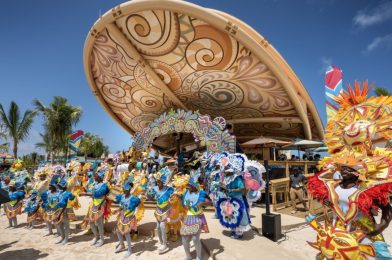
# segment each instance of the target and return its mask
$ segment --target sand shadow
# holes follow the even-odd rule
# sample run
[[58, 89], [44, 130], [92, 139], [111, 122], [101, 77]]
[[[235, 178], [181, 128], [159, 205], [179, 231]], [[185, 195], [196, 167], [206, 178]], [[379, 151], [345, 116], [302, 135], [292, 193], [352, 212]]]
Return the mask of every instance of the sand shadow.
[[0, 252], [10, 247], [14, 244], [18, 242], [16, 241], [15, 241], [2, 245], [0, 245]]
[[49, 255], [46, 253], [42, 253], [41, 251], [31, 248], [27, 248], [29, 249], [25, 249], [8, 251], [1, 253], [0, 254], [0, 259], [27, 259], [32, 260], [46, 257]]
[[[256, 227], [251, 225], [251, 230], [247, 231], [243, 233], [243, 237], [239, 239], [236, 239], [232, 238], [233, 241], [239, 242], [244, 241], [248, 241], [253, 239], [256, 237], [262, 237], [262, 234], [259, 233], [257, 228]], [[230, 238], [231, 232], [230, 230], [224, 230], [223, 229], [222, 234]]]
[[150, 237], [145, 237], [136, 243], [132, 243], [132, 251], [136, 256], [140, 256], [144, 251], [149, 251], [151, 252], [156, 250], [158, 255], [158, 248], [157, 244], [158, 242]]
[[[224, 251], [224, 247], [220, 244], [220, 240], [215, 238], [210, 238], [206, 239], [201, 239], [202, 244], [205, 250], [209, 253], [210, 257], [210, 258], [215, 259], [216, 256]], [[208, 247], [206, 246], [208, 243]]]

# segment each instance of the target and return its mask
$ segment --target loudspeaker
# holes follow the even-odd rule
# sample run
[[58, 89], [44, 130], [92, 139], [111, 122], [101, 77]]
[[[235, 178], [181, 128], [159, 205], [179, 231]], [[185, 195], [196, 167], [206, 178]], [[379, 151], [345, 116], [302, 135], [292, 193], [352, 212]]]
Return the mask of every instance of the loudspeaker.
[[278, 240], [282, 237], [281, 230], [281, 215], [279, 214], [269, 214], [263, 213], [265, 214], [262, 214], [262, 235], [276, 242]]

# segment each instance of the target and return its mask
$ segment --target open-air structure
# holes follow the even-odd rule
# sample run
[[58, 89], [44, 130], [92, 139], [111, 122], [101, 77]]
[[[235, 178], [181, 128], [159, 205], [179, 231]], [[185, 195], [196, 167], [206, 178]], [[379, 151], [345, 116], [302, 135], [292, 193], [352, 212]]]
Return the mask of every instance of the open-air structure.
[[[88, 81], [92, 91], [100, 103], [116, 122], [132, 135], [149, 128], [152, 122], [171, 109], [197, 112], [201, 116], [206, 115], [215, 118], [224, 118], [231, 126], [233, 135], [241, 143], [262, 135], [277, 138], [301, 138], [315, 140], [323, 140], [323, 126], [315, 106], [301, 81], [280, 54], [266, 39], [245, 23], [228, 14], [181, 1], [144, 0], [127, 2], [115, 7], [98, 19], [89, 32], [84, 46], [84, 66]], [[164, 131], [150, 140], [154, 146], [165, 152], [171, 152], [174, 146], [173, 136]], [[194, 143], [195, 136], [184, 134], [183, 145]], [[193, 133], [184, 128], [176, 129], [172, 126], [175, 132]]]

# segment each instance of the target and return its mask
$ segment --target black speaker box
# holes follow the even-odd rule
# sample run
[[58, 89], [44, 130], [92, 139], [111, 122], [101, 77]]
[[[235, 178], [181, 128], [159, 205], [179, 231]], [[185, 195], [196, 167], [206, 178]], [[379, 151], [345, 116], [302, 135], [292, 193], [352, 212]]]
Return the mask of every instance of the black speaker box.
[[262, 235], [276, 242], [278, 240], [282, 237], [281, 230], [281, 215], [279, 214], [269, 214], [263, 213], [265, 214], [262, 214]]

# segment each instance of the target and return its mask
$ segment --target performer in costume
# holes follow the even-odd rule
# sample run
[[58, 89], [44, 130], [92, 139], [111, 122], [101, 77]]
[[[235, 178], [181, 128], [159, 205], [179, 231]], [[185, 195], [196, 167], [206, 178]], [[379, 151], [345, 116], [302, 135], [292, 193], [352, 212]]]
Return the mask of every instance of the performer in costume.
[[166, 222], [168, 222], [171, 206], [169, 200], [174, 191], [172, 187], [167, 186], [167, 184], [170, 180], [171, 176], [171, 171], [166, 167], [156, 174], [155, 178], [157, 182], [157, 186], [153, 187], [150, 192], [149, 196], [154, 196], [156, 200], [156, 205], [155, 216], [157, 220], [157, 224], [158, 236], [160, 243], [161, 244], [159, 248], [159, 254], [162, 254], [168, 251], [169, 249], [167, 246], [167, 235]]
[[28, 199], [26, 200], [25, 205], [24, 212], [27, 213], [27, 221], [28, 225], [27, 228], [29, 229], [33, 229], [34, 225], [34, 221], [39, 219], [41, 218], [39, 210], [40, 209], [40, 205], [37, 196], [38, 196], [38, 192], [37, 190], [33, 190], [33, 191]]
[[131, 194], [131, 189], [133, 188], [132, 179], [125, 180], [123, 187], [123, 194], [116, 195], [116, 203], [120, 205], [120, 211], [118, 216], [117, 229], [117, 235], [119, 240], [119, 244], [116, 247], [115, 253], [119, 253], [125, 249], [124, 240], [124, 236], [126, 240], [128, 247], [127, 253], [125, 255], [125, 259], [132, 255], [131, 244], [131, 239], [130, 234], [132, 230], [137, 231], [137, 222], [135, 214], [137, 208], [140, 204], [141, 200], [137, 197]]
[[69, 233], [70, 228], [69, 225], [69, 221], [73, 219], [69, 217], [74, 215], [72, 208], [68, 206], [69, 202], [75, 199], [75, 196], [71, 192], [67, 191], [67, 181], [63, 178], [58, 184], [59, 190], [58, 197], [58, 201], [53, 208], [54, 212], [53, 216], [53, 220], [55, 223], [57, 228], [60, 232], [60, 236], [61, 236], [60, 240], [55, 243], [58, 244], [62, 243], [64, 245], [68, 243]]
[[246, 199], [243, 194], [245, 190], [245, 185], [240, 171], [232, 169], [229, 165], [225, 167], [224, 173], [220, 181], [220, 187], [221, 191], [225, 194], [225, 198], [221, 198], [218, 202], [217, 214], [220, 221], [224, 226], [231, 229], [230, 237], [236, 239], [240, 239], [243, 237], [243, 233], [250, 230], [250, 224], [249, 207]]
[[182, 201], [184, 206], [187, 207], [187, 213], [185, 219], [182, 224], [180, 233], [182, 237], [182, 241], [186, 255], [185, 259], [188, 260], [192, 259], [190, 249], [190, 242], [192, 239], [196, 250], [197, 257], [196, 260], [201, 260], [202, 258], [201, 252], [202, 252], [200, 237], [201, 231], [209, 232], [206, 219], [203, 212], [203, 207], [211, 205], [211, 201], [209, 198], [207, 193], [203, 190], [199, 190], [199, 174], [194, 174], [190, 179]]
[[212, 198], [213, 203], [215, 210], [215, 212], [214, 217], [217, 218], [217, 212], [216, 210], [218, 205], [217, 204], [219, 200], [219, 199], [223, 197], [223, 194], [221, 190], [220, 189], [220, 183], [219, 185], [221, 174], [221, 166], [218, 161], [219, 160], [214, 160], [215, 169], [210, 173], [209, 180], [209, 188], [210, 194]]
[[5, 204], [5, 208], [7, 217], [9, 220], [9, 227], [17, 228], [17, 215], [20, 215], [22, 212], [22, 208], [23, 200], [25, 196], [25, 193], [23, 189], [23, 183], [17, 183], [13, 181], [12, 180], [9, 184], [9, 196], [10, 200], [9, 202]]
[[105, 175], [105, 170], [101, 168], [94, 176], [95, 182], [93, 186], [92, 193], [92, 203], [91, 201], [87, 219], [88, 218], [90, 225], [92, 231], [94, 235], [94, 238], [91, 245], [95, 245], [97, 247], [101, 247], [104, 243], [104, 219], [110, 215], [110, 204], [106, 197], [109, 192], [109, 188], [107, 184], [103, 182]]
[[169, 231], [169, 235], [168, 239], [172, 242], [176, 242], [179, 238], [180, 233], [181, 225], [186, 215], [186, 208], [184, 207], [181, 199], [184, 194], [186, 190], [187, 184], [189, 181], [189, 175], [174, 175], [171, 183], [175, 190], [169, 200], [170, 208], [171, 206], [169, 217], [167, 223], [167, 228]]
[[[335, 99], [341, 107], [337, 113], [328, 123], [325, 135], [325, 139], [331, 157], [323, 159], [319, 165], [326, 170], [308, 180], [308, 190], [311, 195], [333, 211], [333, 218], [331, 222], [328, 218], [324, 226], [318, 223], [313, 215], [307, 216], [310, 226], [318, 232], [317, 242], [308, 244], [319, 250], [318, 259], [392, 259], [388, 246], [384, 241], [382, 233], [388, 226], [392, 219], [392, 208], [390, 204], [390, 196], [392, 189], [392, 150], [385, 148], [373, 147], [373, 140], [390, 140], [392, 136], [390, 128], [392, 124], [392, 97], [383, 96], [374, 98], [367, 98], [368, 91], [367, 82], [361, 87], [356, 81], [354, 90], [349, 86], [349, 92], [344, 91]], [[333, 175], [335, 169], [340, 171], [341, 179], [334, 180]], [[381, 218], [378, 224], [374, 217], [381, 210]]]
[[[0, 188], [4, 189], [7, 193], [9, 190], [9, 184], [11, 180], [10, 175], [5, 173], [3, 173], [2, 180], [0, 183]], [[4, 204], [3, 207], [4, 212], [1, 214], [4, 215], [6, 214], [6, 204]]]
[[35, 189], [38, 193], [38, 195], [39, 195], [48, 190], [49, 186], [49, 180], [47, 179], [47, 175], [46, 171], [42, 170], [39, 170], [37, 174], [38, 180], [35, 184], [33, 188], [34, 191]]
[[[47, 236], [52, 235], [53, 233], [53, 223], [54, 207], [58, 202], [58, 196], [57, 185], [60, 180], [60, 176], [58, 175], [53, 175], [50, 181], [49, 186], [49, 190], [43, 192], [41, 195], [43, 214], [43, 218], [46, 224], [48, 230], [48, 234], [44, 235]], [[60, 230], [58, 229], [58, 233], [56, 234], [60, 235]]]

